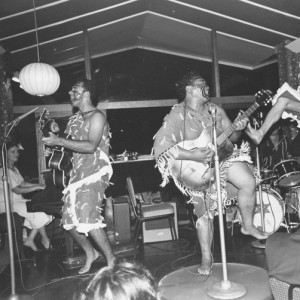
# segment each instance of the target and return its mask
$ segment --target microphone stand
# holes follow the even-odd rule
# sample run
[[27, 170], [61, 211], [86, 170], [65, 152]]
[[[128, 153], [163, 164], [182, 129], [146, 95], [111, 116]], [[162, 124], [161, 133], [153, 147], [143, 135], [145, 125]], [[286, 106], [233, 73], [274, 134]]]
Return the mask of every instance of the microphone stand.
[[[7, 140], [10, 133], [14, 127], [19, 122], [10, 122], [5, 128], [4, 141], [2, 145], [2, 158], [3, 178], [2, 176], [4, 194], [5, 206], [8, 232], [9, 252], [10, 263], [11, 281], [11, 294], [8, 299], [16, 300], [19, 299], [30, 299], [30, 297], [26, 295], [16, 295], [15, 272], [14, 254], [13, 239], [12, 221], [11, 202], [9, 192], [9, 187], [7, 173], [8, 168], [7, 163]], [[11, 126], [8, 132], [7, 131], [7, 127]]]
[[212, 111], [213, 125], [213, 137], [215, 156], [214, 155], [215, 167], [215, 173], [217, 189], [217, 193], [219, 217], [219, 224], [220, 238], [221, 252], [222, 264], [223, 280], [214, 284], [209, 288], [208, 287], [207, 293], [210, 297], [220, 299], [234, 299], [239, 298], [245, 295], [247, 291], [245, 287], [241, 284], [235, 283], [228, 280], [227, 266], [226, 257], [226, 252], [224, 231], [223, 214], [223, 210], [221, 190], [220, 176], [219, 159], [217, 147], [216, 117], [216, 111]]
[[[265, 231], [265, 222], [264, 209], [262, 192], [262, 188], [261, 183], [259, 183], [258, 188], [258, 196], [260, 205], [261, 219], [262, 229], [264, 233]], [[265, 249], [265, 247], [266, 239], [264, 240], [256, 240], [251, 243], [251, 246], [256, 248]], [[260, 146], [256, 146], [256, 162], [257, 170], [258, 174], [261, 174], [260, 164], [259, 147]], [[256, 121], [255, 120], [255, 125], [258, 125]]]

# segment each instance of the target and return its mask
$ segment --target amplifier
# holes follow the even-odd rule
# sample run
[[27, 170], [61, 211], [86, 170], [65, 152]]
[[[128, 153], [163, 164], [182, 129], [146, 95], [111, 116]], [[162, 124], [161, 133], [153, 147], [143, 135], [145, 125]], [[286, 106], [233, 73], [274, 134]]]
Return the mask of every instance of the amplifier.
[[[153, 220], [147, 221], [143, 223], [143, 242], [146, 243], [163, 241], [172, 240], [168, 219], [167, 218], [165, 219]], [[176, 202], [167, 202], [165, 203], [171, 204], [174, 208], [174, 218], [175, 228], [177, 236], [178, 238], [178, 230], [177, 215]]]
[[127, 197], [118, 197], [113, 200], [114, 227], [115, 231], [115, 238], [116, 242], [125, 242], [130, 241], [131, 237], [130, 224], [130, 209], [128, 199]]

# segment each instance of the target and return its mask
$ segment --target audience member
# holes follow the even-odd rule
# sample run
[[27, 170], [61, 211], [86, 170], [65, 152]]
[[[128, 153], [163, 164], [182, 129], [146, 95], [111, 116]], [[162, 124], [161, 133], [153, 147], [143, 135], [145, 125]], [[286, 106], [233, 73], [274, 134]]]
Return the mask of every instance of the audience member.
[[121, 260], [112, 265], [103, 268], [95, 274], [89, 283], [84, 293], [79, 295], [81, 296], [75, 295], [73, 299], [86, 300], [157, 300], [161, 299], [158, 293], [158, 289], [157, 284], [150, 271], [140, 264], [124, 260]]

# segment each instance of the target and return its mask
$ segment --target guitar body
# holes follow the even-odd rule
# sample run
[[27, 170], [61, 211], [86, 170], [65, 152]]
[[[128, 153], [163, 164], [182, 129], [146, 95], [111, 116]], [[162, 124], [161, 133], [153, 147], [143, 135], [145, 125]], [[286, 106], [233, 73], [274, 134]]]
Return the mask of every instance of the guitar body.
[[63, 170], [54, 169], [53, 172], [53, 181], [54, 185], [60, 188], [66, 188], [68, 184], [69, 178], [68, 174]]
[[65, 151], [64, 148], [59, 149], [53, 148], [52, 150], [52, 154], [48, 162], [48, 167], [52, 169], [63, 170], [70, 170], [72, 166], [71, 164], [71, 160], [72, 154], [70, 151]]
[[[69, 174], [72, 167], [71, 159], [72, 157], [72, 152], [69, 150], [65, 150], [64, 147], [58, 148], [60, 147], [54, 147], [50, 149], [52, 153], [48, 163], [48, 167], [53, 170], [53, 183], [58, 187], [63, 188], [67, 185], [69, 178]], [[45, 108], [39, 120], [40, 129], [45, 137], [49, 137], [49, 131], [60, 136], [67, 138], [64, 134], [60, 133], [60, 129], [58, 125], [55, 120], [49, 118], [49, 113]]]
[[[205, 189], [208, 187], [210, 182], [214, 180], [214, 166], [206, 163], [197, 162], [189, 160], [175, 160], [171, 166], [171, 170], [173, 177], [185, 187], [190, 190], [197, 191]], [[208, 127], [204, 129], [199, 137], [193, 140], [183, 141], [177, 144], [180, 147], [187, 150], [192, 150], [196, 148], [205, 147], [210, 147], [214, 152], [213, 140], [210, 134], [211, 129]], [[228, 139], [218, 146], [218, 150], [219, 160], [221, 161], [225, 159], [230, 156], [233, 152], [233, 145]], [[222, 134], [217, 131], [217, 135]]]

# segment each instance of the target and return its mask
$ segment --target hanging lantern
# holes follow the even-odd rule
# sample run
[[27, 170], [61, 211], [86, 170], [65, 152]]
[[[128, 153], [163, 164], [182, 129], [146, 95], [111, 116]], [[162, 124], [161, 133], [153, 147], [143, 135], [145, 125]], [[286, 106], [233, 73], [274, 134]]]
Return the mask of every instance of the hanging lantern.
[[30, 94], [36, 96], [43, 96], [50, 95], [56, 92], [60, 84], [60, 78], [59, 74], [55, 68], [50, 65], [43, 63], [38, 62], [36, 63], [32, 63], [25, 66], [20, 72], [19, 76], [20, 84], [25, 91]]

